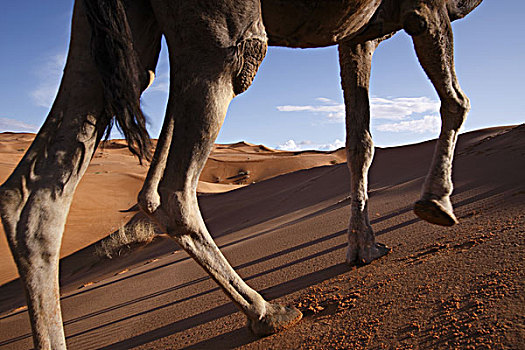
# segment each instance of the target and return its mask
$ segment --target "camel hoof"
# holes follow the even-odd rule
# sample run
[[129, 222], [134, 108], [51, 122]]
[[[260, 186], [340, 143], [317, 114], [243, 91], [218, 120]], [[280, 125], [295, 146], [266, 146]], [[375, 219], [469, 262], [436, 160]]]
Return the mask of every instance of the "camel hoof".
[[386, 255], [391, 252], [391, 248], [381, 243], [376, 243], [371, 247], [369, 248], [365, 251], [361, 253], [360, 257], [355, 264], [356, 265], [365, 265], [369, 264], [373, 261], [378, 259]]
[[254, 320], [248, 319], [248, 328], [257, 336], [262, 337], [277, 333], [294, 325], [300, 321], [302, 317], [302, 313], [296, 308], [292, 306], [290, 307], [285, 307], [278, 304], [269, 304], [267, 314], [259, 320]]
[[[442, 226], [451, 226], [459, 222], [458, 221], [453, 212], [450, 205], [443, 205], [442, 203], [435, 199], [423, 199], [416, 202], [414, 207], [414, 211], [417, 216], [422, 219], [430, 223]], [[450, 210], [446, 207], [450, 206]]]

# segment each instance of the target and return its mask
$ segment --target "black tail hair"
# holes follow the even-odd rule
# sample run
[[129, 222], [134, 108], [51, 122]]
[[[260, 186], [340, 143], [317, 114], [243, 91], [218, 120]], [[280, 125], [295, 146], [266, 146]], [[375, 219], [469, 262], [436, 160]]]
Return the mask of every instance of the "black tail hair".
[[464, 17], [478, 6], [483, 0], [452, 0], [447, 2], [447, 7], [449, 15], [450, 20], [453, 21]]
[[103, 117], [107, 119], [106, 139], [108, 138], [115, 119], [118, 127], [125, 137], [131, 152], [138, 157], [141, 164], [143, 159], [151, 160], [151, 148], [152, 144], [146, 128], [146, 119], [140, 108], [140, 102], [141, 88], [147, 85], [149, 78], [148, 72], [143, 68], [138, 55], [133, 46], [132, 34], [127, 18], [124, 6], [121, 0], [84, 0], [84, 4], [88, 21], [92, 30], [91, 49], [95, 64], [101, 76], [104, 88], [104, 108]]

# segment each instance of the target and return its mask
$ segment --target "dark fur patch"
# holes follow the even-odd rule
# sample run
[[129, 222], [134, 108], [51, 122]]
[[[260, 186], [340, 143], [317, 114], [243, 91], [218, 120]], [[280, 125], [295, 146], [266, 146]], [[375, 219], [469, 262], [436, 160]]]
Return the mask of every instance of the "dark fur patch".
[[138, 157], [141, 162], [144, 158], [150, 161], [151, 155], [151, 141], [146, 128], [146, 119], [140, 108], [141, 87], [146, 86], [149, 78], [147, 71], [143, 68], [137, 53], [134, 48], [131, 30], [127, 20], [125, 8], [121, 0], [83, 0], [87, 17], [92, 29], [92, 54], [104, 86], [105, 109], [103, 115], [107, 123], [106, 137], [108, 137], [114, 118], [127, 141], [129, 150]]
[[424, 17], [416, 13], [412, 12], [407, 14], [404, 20], [403, 25], [405, 31], [411, 36], [416, 36], [422, 34], [428, 27], [427, 21]]

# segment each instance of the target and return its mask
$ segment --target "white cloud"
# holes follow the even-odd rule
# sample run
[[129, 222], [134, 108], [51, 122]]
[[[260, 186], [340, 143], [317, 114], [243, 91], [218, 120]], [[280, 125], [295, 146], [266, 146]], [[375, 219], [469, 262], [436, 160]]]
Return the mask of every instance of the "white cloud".
[[37, 132], [39, 128], [38, 126], [31, 124], [30, 124], [16, 120], [3, 117], [0, 117], [0, 132]]
[[278, 111], [283, 112], [305, 112], [324, 115], [326, 117], [330, 119], [337, 119], [335, 120], [343, 119], [345, 114], [345, 108], [344, 104], [338, 103], [330, 99], [322, 97], [318, 97], [315, 101], [321, 102], [321, 105], [285, 105], [276, 107]]
[[[440, 102], [423, 96], [424, 97], [409, 97], [389, 98], [371, 97], [370, 102], [371, 118], [375, 120], [388, 120], [396, 122], [384, 123], [378, 122], [374, 123], [374, 130], [385, 132], [402, 132], [420, 134], [437, 131], [440, 127], [440, 121], [439, 114]], [[310, 105], [284, 105], [276, 107], [279, 112], [294, 112], [311, 113], [319, 115], [323, 117], [330, 122], [343, 122], [345, 114], [345, 105], [324, 97], [320, 97], [315, 99], [317, 103]], [[333, 149], [345, 146], [341, 141], [336, 145], [315, 145], [315, 149]], [[293, 145], [302, 149], [298, 143]]]
[[334, 142], [326, 144], [316, 144], [309, 140], [297, 142], [293, 140], [289, 140], [282, 144], [277, 146], [276, 149], [280, 150], [291, 151], [317, 150], [330, 151], [338, 149], [345, 146], [344, 142], [338, 139], [337, 138]]
[[34, 89], [30, 94], [34, 102], [37, 106], [49, 108], [53, 102], [59, 86], [62, 75], [66, 57], [65, 53], [61, 54], [57, 54], [52, 56], [48, 56], [39, 66], [38, 71], [36, 71], [39, 81]]
[[329, 151], [338, 149], [345, 146], [345, 142], [342, 141], [338, 139], [335, 140], [335, 141], [329, 144], [323, 144], [318, 146], [319, 151], [320, 150]]
[[370, 100], [370, 106], [372, 118], [377, 119], [399, 120], [403, 120], [414, 114], [427, 113], [436, 113], [439, 111], [440, 103], [425, 97], [407, 98], [409, 97], [389, 99], [385, 98], [372, 97]]
[[289, 151], [298, 151], [302, 150], [296, 143], [294, 140], [289, 140], [282, 144], [277, 146], [276, 149], [280, 150]]
[[309, 105], [297, 106], [291, 105], [277, 106], [277, 110], [283, 112], [308, 112], [321, 114], [325, 114], [328, 118], [340, 117], [344, 117], [344, 104], [339, 104], [337, 105], [333, 105], [315, 106]]
[[[438, 113], [440, 104], [439, 101], [432, 100], [427, 97], [415, 97], [387, 98], [371, 97], [370, 102], [371, 116], [375, 119], [398, 120], [404, 120], [416, 114], [427, 113]], [[343, 121], [345, 114], [345, 107], [343, 103], [338, 103], [328, 98], [320, 97], [315, 99], [322, 104], [312, 105], [284, 105], [276, 107], [278, 111], [285, 112], [305, 112], [319, 114], [324, 116], [331, 120]]]
[[441, 122], [439, 116], [429, 115], [425, 115], [422, 119], [410, 120], [402, 121], [395, 123], [382, 124], [375, 127], [378, 131], [389, 132], [405, 132], [416, 133], [420, 134], [430, 132], [434, 132], [440, 129]]
[[316, 100], [321, 102], [324, 103], [333, 104], [336, 102], [328, 98], [323, 97], [319, 97], [317, 98], [316, 99]]

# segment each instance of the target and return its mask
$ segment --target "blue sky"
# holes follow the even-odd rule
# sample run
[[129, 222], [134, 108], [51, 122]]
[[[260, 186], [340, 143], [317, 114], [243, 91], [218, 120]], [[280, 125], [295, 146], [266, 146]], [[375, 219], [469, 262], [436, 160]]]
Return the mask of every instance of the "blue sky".
[[[232, 102], [217, 142], [228, 143], [242, 140], [288, 149], [331, 149], [342, 146], [344, 138], [344, 119], [336, 47], [301, 50], [271, 47], [251, 88]], [[46, 117], [59, 83], [67, 51], [73, 1], [36, 1], [20, 0], [3, 2], [0, 14], [0, 74], [0, 131], [36, 131]], [[523, 83], [525, 79], [523, 64], [525, 60], [525, 25], [522, 17], [525, 12], [525, 3], [520, 0], [485, 0], [482, 4], [465, 19], [454, 22], [456, 71], [461, 85], [471, 100], [472, 108], [464, 128], [470, 130], [492, 126], [523, 123], [525, 104]], [[382, 43], [374, 55], [371, 85], [372, 117], [372, 133], [377, 146], [390, 146], [422, 141], [436, 137], [439, 131], [438, 98], [418, 63], [409, 37], [402, 31], [391, 39]], [[154, 84], [143, 96], [143, 107], [149, 118], [149, 131], [156, 138], [162, 124], [167, 97], [169, 64], [166, 51], [164, 47], [157, 69], [157, 78]]]

